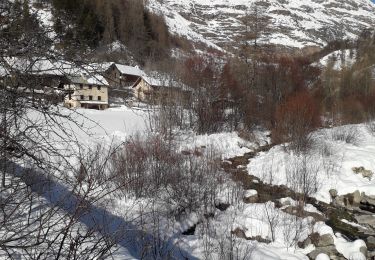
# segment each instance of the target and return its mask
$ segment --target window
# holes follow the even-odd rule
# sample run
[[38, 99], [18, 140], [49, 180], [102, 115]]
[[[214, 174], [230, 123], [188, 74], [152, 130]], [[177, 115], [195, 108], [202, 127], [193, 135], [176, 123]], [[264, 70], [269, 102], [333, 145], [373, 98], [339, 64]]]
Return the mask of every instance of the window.
[[90, 95], [89, 98], [90, 101], [93, 100], [93, 96]]
[[97, 86], [97, 88], [100, 92], [101, 89], [101, 86]]
[[80, 100], [84, 100], [84, 95], [80, 95]]
[[92, 89], [92, 85], [89, 85], [89, 89]]
[[79, 84], [81, 90], [82, 88], [83, 90], [83, 84]]
[[98, 96], [98, 101], [101, 101], [101, 96]]

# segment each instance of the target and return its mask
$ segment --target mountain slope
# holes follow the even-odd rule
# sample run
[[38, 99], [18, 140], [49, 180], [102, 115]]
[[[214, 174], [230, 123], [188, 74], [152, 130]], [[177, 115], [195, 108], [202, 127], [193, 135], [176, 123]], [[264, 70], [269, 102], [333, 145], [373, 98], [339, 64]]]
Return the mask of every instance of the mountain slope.
[[[302, 48], [308, 46], [323, 46], [328, 42], [336, 39], [349, 38], [355, 38], [366, 28], [372, 28], [375, 24], [375, 4], [368, 0], [271, 0], [261, 2], [265, 8], [265, 12], [271, 19], [272, 34], [266, 41], [273, 44], [297, 48]], [[215, 46], [219, 48], [235, 44], [235, 38], [243, 29], [240, 19], [252, 8], [252, 4], [260, 1], [254, 0], [149, 0], [147, 5], [151, 11], [163, 14], [171, 32], [185, 37], [191, 40], [205, 43], [210, 46]]]

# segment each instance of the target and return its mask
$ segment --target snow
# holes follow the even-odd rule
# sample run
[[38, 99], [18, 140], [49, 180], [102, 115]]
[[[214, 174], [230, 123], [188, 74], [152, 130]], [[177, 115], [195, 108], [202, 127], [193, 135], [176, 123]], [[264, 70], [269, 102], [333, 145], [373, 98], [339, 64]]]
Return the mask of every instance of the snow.
[[[266, 1], [269, 5], [264, 12], [271, 18], [272, 33], [269, 37], [260, 39], [262, 41], [289, 47], [300, 48], [311, 46], [323, 46], [328, 42], [338, 38], [347, 39], [355, 39], [363, 29], [374, 27], [375, 5], [369, 0], [348, 0], [343, 3], [339, 0], [323, 1], [295, 0], [283, 1], [271, 0]], [[196, 42], [200, 42], [219, 50], [224, 46], [235, 43], [237, 37], [242, 29], [240, 19], [256, 0], [165, 0], [161, 3], [157, 0], [149, 0], [146, 7], [151, 11], [163, 15], [171, 32]]]
[[[118, 108], [110, 108], [106, 110], [98, 110], [78, 109], [74, 111], [77, 112], [76, 120], [85, 124], [85, 127], [90, 130], [86, 132], [85, 135], [89, 134], [90, 136], [88, 140], [93, 141], [97, 141], [105, 138], [108, 142], [114, 138], [124, 142], [126, 138], [135, 134], [145, 132], [147, 129], [147, 112], [145, 111], [134, 110], [125, 106], [122, 106]], [[79, 129], [74, 128], [78, 131], [75, 133], [79, 133]]]
[[63, 60], [56, 60], [45, 57], [35, 57], [28, 59], [10, 57], [6, 57], [4, 60], [8, 68], [0, 68], [0, 69], [9, 73], [11, 72], [10, 69], [13, 71], [18, 71], [21, 73], [28, 72], [37, 75], [52, 75], [56, 76], [73, 75], [80, 75], [89, 73], [94, 74], [101, 72], [108, 66], [108, 63], [104, 63], [100, 64], [96, 63], [79, 66], [71, 62]]
[[[375, 136], [370, 133], [364, 124], [358, 125], [350, 125], [320, 130], [314, 133], [314, 137], [316, 145], [308, 155], [307, 165], [317, 171], [318, 190], [312, 196], [329, 204], [331, 199], [329, 193], [329, 189], [336, 189], [339, 195], [344, 195], [355, 191], [364, 192], [368, 195], [375, 195], [375, 179], [371, 180], [364, 178], [359, 174], [354, 174], [352, 168], [361, 166], [368, 170], [375, 172], [374, 154], [375, 154]], [[290, 187], [294, 183], [288, 182], [289, 168], [293, 166], [293, 163], [301, 160], [301, 156], [288, 152], [284, 145], [274, 146], [269, 152], [261, 153], [256, 158], [252, 159], [248, 166], [248, 171], [262, 180], [277, 185], [286, 185]], [[340, 140], [336, 140], [340, 132], [347, 135], [354, 133], [358, 141], [354, 144], [345, 142]]]
[[336, 249], [348, 259], [359, 260], [366, 259], [364, 255], [360, 252], [360, 248], [362, 247], [366, 247], [366, 245], [364, 241], [360, 239], [358, 239], [352, 242], [349, 242], [339, 233], [334, 234], [334, 233], [331, 227], [327, 226], [325, 223], [321, 222], [317, 222], [314, 226], [314, 232], [318, 232], [321, 236], [327, 234], [331, 235], [333, 238]]
[[244, 196], [245, 197], [251, 197], [256, 195], [259, 193], [255, 190], [246, 190]]
[[344, 49], [346, 50], [341, 50], [335, 51], [327, 55], [320, 60], [316, 65], [325, 67], [330, 66], [335, 70], [340, 70], [344, 68], [350, 68], [356, 61], [356, 59], [357, 55], [355, 50], [349, 49]]
[[[218, 238], [227, 236], [237, 228], [244, 231], [246, 237], [253, 238], [259, 236], [263, 239], [275, 240], [268, 244], [251, 240], [236, 238], [239, 250], [249, 249], [252, 256], [246, 259], [292, 259], [301, 260], [308, 259], [305, 255], [314, 250], [313, 246], [303, 249], [296, 248], [295, 244], [306, 239], [309, 234], [315, 232], [332, 235], [335, 244], [339, 252], [349, 259], [364, 259], [359, 250], [365, 244], [361, 239], [349, 243], [339, 234], [334, 234], [333, 230], [323, 222], [314, 223], [313, 217], [300, 218], [285, 213], [282, 209], [276, 208], [273, 202], [246, 204], [242, 201], [242, 195], [251, 196], [257, 194], [257, 190], [246, 190], [241, 195], [239, 202], [233, 204], [225, 211], [216, 210], [210, 222], [214, 231], [216, 244]], [[323, 157], [321, 153], [314, 152], [313, 162], [320, 165], [336, 163], [341, 163], [330, 168], [336, 171], [329, 171], [329, 179], [324, 167], [320, 168], [319, 176], [322, 180], [322, 184], [314, 196], [325, 201], [329, 201], [328, 191], [334, 183], [340, 195], [357, 189], [373, 195], [374, 180], [370, 181], [354, 174], [351, 169], [354, 166], [363, 166], [367, 169], [374, 170], [375, 138], [369, 133], [364, 125], [355, 125], [321, 130], [314, 133], [314, 138], [329, 145], [333, 152]], [[76, 135], [77, 140], [86, 147], [92, 147], [103, 142], [109, 145], [114, 143], [118, 144], [139, 133], [143, 134], [147, 132], [149, 111], [145, 110], [136, 110], [126, 107], [119, 107], [102, 111], [79, 109], [72, 112], [76, 121], [85, 125], [84, 131], [72, 122], [61, 122]], [[257, 131], [253, 141], [247, 141], [241, 138], [237, 132], [219, 133], [208, 135], [198, 135], [191, 133], [183, 133], [178, 139], [180, 150], [193, 150], [197, 148], [214, 151], [221, 155], [222, 160], [242, 155], [270, 142], [269, 132], [263, 131]], [[194, 212], [189, 212], [182, 218], [171, 223], [161, 218], [161, 228], [165, 229], [164, 236], [173, 238], [181, 249], [185, 250], [198, 259], [204, 258], [204, 240], [199, 235], [204, 226], [201, 218]], [[251, 160], [248, 169], [252, 174], [262, 176], [265, 165], [269, 165], [273, 176], [261, 179], [265, 181], [272, 179], [274, 184], [286, 184], [285, 172], [286, 164], [298, 156], [287, 152], [282, 144], [264, 152]], [[127, 197], [115, 196], [107, 199], [106, 205], [112, 214], [125, 219], [137, 219], [140, 213], [149, 210], [151, 206], [149, 201]], [[354, 143], [347, 143], [333, 138], [335, 131], [353, 127], [360, 137], [360, 141]], [[126, 247], [121, 247], [117, 254], [117, 259], [134, 259]], [[180, 236], [186, 230], [197, 224], [196, 234], [189, 236]], [[290, 198], [283, 198], [279, 201], [284, 204], [297, 205], [297, 202]], [[321, 214], [313, 205], [306, 204], [305, 211]], [[223, 188], [222, 193], [217, 200], [226, 203], [225, 195], [227, 191]], [[275, 217], [277, 222], [272, 230], [268, 216]], [[61, 108], [63, 114], [72, 113], [69, 109]], [[160, 211], [163, 207], [159, 205], [155, 205]], [[294, 234], [298, 234], [296, 242]], [[145, 230], [149, 227], [145, 224]]]
[[268, 132], [256, 132], [256, 138], [258, 143], [247, 141], [239, 137], [237, 132], [231, 132], [229, 133], [220, 133], [201, 135], [196, 136], [196, 135], [189, 136], [187, 140], [186, 139], [182, 145], [182, 150], [193, 150], [196, 148], [205, 147], [205, 149], [210, 150], [217, 152], [221, 155], [222, 159], [228, 159], [233, 157], [240, 156], [253, 150], [259, 147], [259, 143], [265, 144], [269, 141], [269, 137], [267, 137]]
[[131, 66], [124, 65], [120, 64], [114, 64], [119, 71], [123, 74], [129, 75], [142, 76], [146, 74], [140, 69], [136, 65], [135, 67]]
[[356, 223], [352, 222], [349, 221], [345, 219], [341, 219], [341, 221], [354, 227], [360, 228], [363, 229], [367, 229], [367, 228]]
[[328, 256], [325, 254], [322, 253], [318, 255], [315, 259], [316, 260], [330, 260], [329, 256]]
[[50, 4], [44, 3], [42, 8], [35, 8], [34, 4], [35, 0], [31, 0], [33, 1], [30, 1], [30, 9], [31, 13], [36, 15], [42, 26], [43, 27], [47, 30], [49, 38], [52, 39], [56, 38], [57, 34], [54, 30], [54, 26], [53, 15], [51, 11], [52, 8]]

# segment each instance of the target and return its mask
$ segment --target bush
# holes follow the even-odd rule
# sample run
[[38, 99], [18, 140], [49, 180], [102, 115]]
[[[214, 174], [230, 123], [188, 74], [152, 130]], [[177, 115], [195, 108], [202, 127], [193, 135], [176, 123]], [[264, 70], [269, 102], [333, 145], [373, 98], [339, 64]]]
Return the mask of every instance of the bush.
[[222, 189], [222, 184], [226, 183], [228, 179], [225, 173], [221, 171], [220, 164], [216, 159], [216, 154], [212, 151], [179, 153], [176, 145], [171, 142], [167, 142], [158, 136], [151, 136], [144, 139], [138, 137], [128, 140], [122, 149], [112, 157], [113, 173], [124, 193], [132, 196], [156, 199], [162, 204], [166, 206], [174, 215], [178, 215], [182, 213], [203, 210], [208, 213], [214, 207], [218, 194]]
[[349, 127], [342, 127], [333, 129], [332, 134], [332, 139], [335, 141], [341, 141], [346, 143], [349, 144], [357, 145], [359, 141], [359, 136], [356, 127], [352, 126], [347, 126]]
[[319, 110], [313, 97], [306, 91], [303, 91], [291, 96], [282, 104], [277, 107], [275, 114], [275, 126], [272, 132], [272, 138], [275, 143], [290, 142], [293, 149], [299, 150], [303, 150], [308, 147], [310, 142], [309, 133], [318, 127], [321, 123]]

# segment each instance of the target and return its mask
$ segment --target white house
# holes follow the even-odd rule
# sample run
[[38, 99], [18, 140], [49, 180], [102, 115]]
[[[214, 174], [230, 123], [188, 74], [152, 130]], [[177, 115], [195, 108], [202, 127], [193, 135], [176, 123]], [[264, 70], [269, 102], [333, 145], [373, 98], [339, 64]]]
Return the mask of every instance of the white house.
[[69, 76], [69, 83], [64, 86], [64, 87], [68, 94], [65, 98], [64, 103], [65, 106], [71, 108], [80, 108], [78, 107], [86, 108], [103, 110], [109, 108], [108, 99], [108, 83], [103, 76], [99, 75], [81, 75], [79, 76]]

